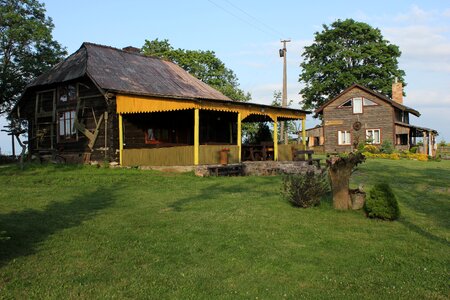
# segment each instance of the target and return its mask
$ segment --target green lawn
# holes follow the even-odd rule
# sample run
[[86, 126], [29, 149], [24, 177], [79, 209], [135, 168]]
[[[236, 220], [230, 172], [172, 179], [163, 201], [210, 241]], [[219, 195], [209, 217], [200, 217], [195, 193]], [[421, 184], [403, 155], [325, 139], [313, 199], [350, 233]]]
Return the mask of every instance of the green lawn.
[[14, 166], [0, 168], [0, 230], [12, 238], [0, 242], [0, 298], [37, 299], [171, 298], [186, 299], [237, 298], [255, 299], [340, 298], [360, 298], [448, 299], [450, 294], [450, 161], [434, 162], [369, 160], [354, 174], [352, 185], [364, 183], [367, 189], [380, 180], [389, 181], [399, 198], [402, 215], [398, 222], [386, 222], [367, 219], [361, 211], [340, 212], [333, 210], [329, 197], [318, 208], [306, 209], [293, 208], [279, 196], [280, 177], [197, 178], [190, 174], [178, 174], [136, 170], [100, 169], [89, 167], [63, 166], [29, 167], [23, 173]]

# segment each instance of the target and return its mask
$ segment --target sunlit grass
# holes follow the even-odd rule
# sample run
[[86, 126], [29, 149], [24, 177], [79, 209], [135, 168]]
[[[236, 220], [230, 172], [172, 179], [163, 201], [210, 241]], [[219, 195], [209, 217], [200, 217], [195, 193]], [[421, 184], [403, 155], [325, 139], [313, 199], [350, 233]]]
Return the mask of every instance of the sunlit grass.
[[402, 215], [398, 222], [385, 222], [366, 219], [362, 212], [338, 212], [333, 209], [328, 195], [320, 207], [309, 209], [295, 209], [282, 199], [279, 192], [281, 181], [279, 177], [196, 178], [191, 174], [178, 174], [133, 170], [106, 169], [72, 166], [30, 166], [23, 173], [15, 167], [0, 168], [0, 229], [12, 238], [0, 242], [0, 298], [193, 298], [344, 298], [447, 298], [449, 294], [450, 171], [450, 161], [433, 162], [368, 160], [353, 176], [352, 186], [362, 182], [367, 190], [378, 181], [388, 181], [398, 196]]

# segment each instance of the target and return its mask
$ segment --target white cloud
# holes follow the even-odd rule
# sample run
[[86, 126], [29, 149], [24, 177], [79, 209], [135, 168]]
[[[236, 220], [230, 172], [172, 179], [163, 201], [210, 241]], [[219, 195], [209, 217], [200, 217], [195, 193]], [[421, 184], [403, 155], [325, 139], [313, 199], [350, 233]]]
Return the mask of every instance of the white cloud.
[[407, 91], [407, 96], [404, 100], [404, 104], [418, 109], [421, 107], [447, 108], [450, 108], [450, 96], [445, 89], [433, 89], [433, 86], [430, 86], [430, 88], [424, 89], [415, 89], [414, 87]]
[[433, 71], [450, 73], [450, 28], [440, 27], [436, 27], [429, 25], [409, 25], [409, 26], [385, 28], [383, 31], [386, 37], [390, 42], [399, 46], [402, 53], [401, 60], [405, 63], [407, 67]]
[[395, 21], [404, 22], [416, 22], [414, 23], [428, 21], [434, 17], [437, 14], [436, 11], [426, 11], [422, 9], [416, 5], [412, 5], [409, 11], [405, 13], [398, 14], [394, 19]]
[[445, 10], [442, 14], [442, 16], [446, 17], [450, 17], [450, 9]]

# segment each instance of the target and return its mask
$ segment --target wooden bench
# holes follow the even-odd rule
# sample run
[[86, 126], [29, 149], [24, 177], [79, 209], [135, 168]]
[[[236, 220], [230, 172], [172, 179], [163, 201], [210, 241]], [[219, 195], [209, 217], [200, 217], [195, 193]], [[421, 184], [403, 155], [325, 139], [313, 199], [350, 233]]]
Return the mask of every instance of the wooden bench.
[[243, 160], [258, 161], [274, 160], [274, 149], [273, 142], [262, 142], [261, 144], [253, 145], [244, 145], [242, 146], [243, 152]]
[[320, 167], [320, 159], [316, 158], [314, 158], [311, 156], [315, 153], [314, 152], [313, 150], [298, 150], [293, 148], [293, 161], [308, 161], [308, 164], [311, 165], [316, 165], [319, 169]]

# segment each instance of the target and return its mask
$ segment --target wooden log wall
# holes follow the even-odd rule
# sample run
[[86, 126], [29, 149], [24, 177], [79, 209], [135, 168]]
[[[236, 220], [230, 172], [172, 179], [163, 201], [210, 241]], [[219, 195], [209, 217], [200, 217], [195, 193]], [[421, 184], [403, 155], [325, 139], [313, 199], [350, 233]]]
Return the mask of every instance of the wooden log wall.
[[[117, 134], [114, 126], [117, 118], [115, 115], [115, 104], [114, 99], [107, 101], [98, 88], [87, 78], [82, 78], [77, 80], [57, 85], [52, 85], [39, 89], [32, 90], [27, 93], [21, 106], [21, 117], [25, 117], [29, 123], [29, 140], [36, 140], [36, 125], [35, 121], [36, 103], [36, 94], [44, 90], [53, 90], [55, 94], [55, 100], [53, 110], [53, 120], [51, 125], [54, 131], [54, 142], [53, 149], [57, 150], [59, 154], [65, 157], [68, 162], [83, 162], [86, 158], [92, 160], [116, 160], [118, 159], [116, 138]], [[76, 87], [78, 96], [82, 101], [79, 107], [79, 120], [87, 130], [94, 134], [96, 128], [99, 127], [96, 140], [91, 149], [88, 145], [90, 140], [78, 130], [77, 131], [74, 138], [68, 139], [59, 138], [59, 117], [61, 112], [77, 110], [77, 99], [69, 99], [66, 101], [60, 101], [61, 86], [71, 85]], [[37, 151], [35, 143], [30, 143], [30, 150], [32, 153]], [[48, 105], [51, 101], [46, 101], [43, 105], [42, 109], [49, 109]], [[108, 112], [108, 119], [105, 121], [105, 112]], [[100, 120], [103, 115], [103, 121], [97, 126]], [[105, 133], [105, 126], [108, 127]], [[108, 139], [105, 141], [105, 134]], [[41, 106], [37, 108], [41, 111]]]
[[[394, 108], [389, 104], [358, 88], [354, 88], [341, 96], [326, 107], [324, 109], [323, 114], [324, 120], [325, 152], [350, 152], [354, 149], [352, 144], [355, 138], [359, 138], [359, 142], [364, 142], [366, 137], [366, 129], [380, 129], [381, 137], [380, 145], [384, 140], [388, 140], [395, 144], [394, 135]], [[353, 97], [363, 97], [379, 104], [375, 106], [363, 106], [363, 114], [353, 114], [352, 107], [346, 107], [340, 108], [338, 107]], [[338, 145], [338, 131], [349, 131], [351, 136], [351, 145]], [[358, 121], [362, 125], [359, 130], [355, 130], [352, 125]]]

